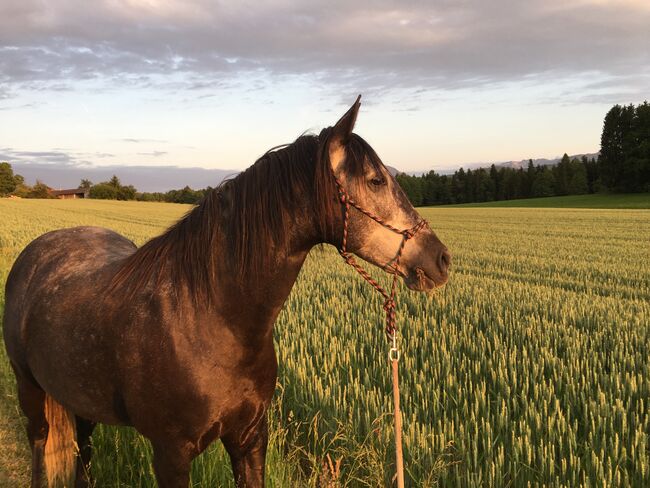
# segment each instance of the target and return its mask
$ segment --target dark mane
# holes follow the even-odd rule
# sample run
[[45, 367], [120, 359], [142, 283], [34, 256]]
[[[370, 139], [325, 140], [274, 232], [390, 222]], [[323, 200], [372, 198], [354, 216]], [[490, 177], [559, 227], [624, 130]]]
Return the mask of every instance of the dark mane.
[[[212, 291], [216, 289], [216, 257], [226, 253], [233, 273], [241, 280], [251, 272], [270, 269], [279, 249], [287, 249], [290, 230], [298, 205], [304, 205], [305, 195], [309, 195], [310, 208], [304, 209], [311, 217], [324, 240], [332, 239], [335, 226], [341, 215], [341, 209], [331, 170], [328, 149], [331, 128], [326, 128], [318, 135], [303, 135], [293, 143], [268, 152], [242, 173], [216, 187], [193, 209], [161, 235], [150, 240], [125, 261], [112, 281], [111, 290], [123, 289], [131, 294], [152, 280], [157, 283], [166, 269], [176, 287], [184, 285], [196, 300], [212, 300]], [[370, 146], [359, 136], [353, 135], [347, 147], [346, 172], [353, 177], [363, 174], [364, 160], [376, 167], [382, 163]], [[227, 242], [224, 249], [220, 242]]]

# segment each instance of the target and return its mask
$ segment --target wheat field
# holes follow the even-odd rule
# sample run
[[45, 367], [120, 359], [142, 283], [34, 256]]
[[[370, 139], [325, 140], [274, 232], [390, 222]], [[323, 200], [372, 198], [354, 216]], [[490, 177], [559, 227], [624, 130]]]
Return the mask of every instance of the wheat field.
[[[650, 210], [611, 210], [532, 208], [431, 208], [420, 210], [455, 257], [449, 284], [432, 296], [413, 293], [401, 285], [398, 296], [398, 324], [402, 332], [401, 382], [406, 469], [409, 486], [492, 487], [545, 486], [569, 487], [650, 486]], [[380, 301], [372, 289], [342, 262], [332, 247], [313, 250], [276, 324], [276, 344], [280, 368], [276, 400], [269, 414], [272, 432], [266, 472], [269, 486], [388, 486], [391, 482], [393, 463], [389, 369]], [[3, 288], [12, 261], [29, 241], [48, 230], [79, 225], [98, 225], [114, 229], [141, 245], [189, 210], [188, 206], [137, 202], [0, 200], [0, 284]], [[95, 432], [93, 470], [98, 486], [154, 486], [148, 443], [129, 428], [99, 427]], [[0, 354], [0, 441], [5, 447], [0, 454], [0, 486], [25, 486], [29, 460], [23, 422], [18, 412], [12, 375], [3, 348]], [[231, 476], [225, 453], [218, 442], [193, 463], [192, 486], [231, 486]]]

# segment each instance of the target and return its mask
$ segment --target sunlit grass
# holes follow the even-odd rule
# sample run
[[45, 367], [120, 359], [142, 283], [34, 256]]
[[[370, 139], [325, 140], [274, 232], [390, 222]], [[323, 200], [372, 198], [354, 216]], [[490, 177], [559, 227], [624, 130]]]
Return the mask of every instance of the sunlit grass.
[[650, 209], [650, 193], [617, 194], [600, 193], [602, 194], [572, 195], [564, 196], [508, 200], [452, 205], [455, 207], [513, 207], [536, 208], [581, 208], [604, 209]]
[[[401, 370], [405, 452], [410, 486], [527, 486], [650, 486], [650, 210], [432, 208], [421, 211], [455, 256], [450, 284], [432, 297], [399, 290], [398, 323], [403, 334]], [[337, 476], [327, 475], [340, 459], [340, 486], [379, 486], [389, 484], [393, 469], [390, 386], [380, 300], [369, 286], [342, 263], [333, 248], [311, 254], [275, 327], [280, 372], [277, 399], [271, 412], [272, 438], [267, 464], [269, 486], [321, 486]], [[141, 244], [190, 208], [178, 205], [108, 202], [0, 201], [0, 284], [18, 252], [33, 238], [50, 229], [85, 224], [108, 226]], [[93, 469], [100, 486], [153, 486], [149, 444], [131, 429], [103, 428], [96, 430]], [[193, 486], [232, 486], [228, 457], [218, 441], [192, 465]], [[0, 363], [3, 414], [16, 411], [13, 383], [4, 355]], [[15, 417], [8, 428], [22, 429], [21, 420]]]

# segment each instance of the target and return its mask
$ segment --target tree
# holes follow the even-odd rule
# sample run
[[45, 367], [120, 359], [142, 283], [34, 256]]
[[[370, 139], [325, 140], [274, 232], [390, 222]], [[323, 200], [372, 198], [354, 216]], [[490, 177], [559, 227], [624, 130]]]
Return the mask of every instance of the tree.
[[589, 188], [588, 185], [587, 171], [585, 165], [580, 161], [575, 159], [570, 162], [570, 179], [568, 185], [568, 194], [575, 195], [584, 194], [588, 193]]
[[452, 190], [454, 198], [454, 203], [467, 203], [466, 194], [466, 174], [462, 166], [452, 177]]
[[[423, 204], [422, 187], [422, 183], [420, 178], [401, 173], [395, 177], [411, 202], [415, 206], [419, 206]], [[195, 202], [186, 202], [190, 204]]]
[[45, 199], [54, 198], [50, 193], [50, 188], [46, 184], [39, 180], [37, 180], [36, 183], [27, 194], [27, 198], [41, 199]]
[[22, 184], [18, 184], [15, 189], [12, 193], [12, 195], [22, 198], [30, 198], [30, 193], [32, 189], [33, 188], [23, 183]]
[[118, 177], [115, 175], [113, 175], [109, 181], [106, 184], [113, 186], [113, 187], [118, 189], [122, 186], [120, 181]]
[[485, 169], [481, 169], [481, 192], [485, 201], [494, 201], [495, 197], [496, 190], [495, 183], [491, 178], [489, 174]]
[[618, 183], [620, 179], [620, 169], [623, 163], [623, 131], [622, 127], [623, 111], [623, 107], [617, 104], [609, 110], [605, 117], [601, 137], [601, 148], [599, 160], [599, 168], [602, 180], [605, 186], [609, 188], [614, 188]]
[[585, 169], [587, 181], [587, 189], [588, 193], [595, 193], [600, 188], [598, 188], [600, 184], [598, 178], [598, 167], [595, 158], [588, 159], [587, 156], [582, 156], [581, 160], [583, 165]]
[[91, 181], [87, 179], [82, 179], [78, 187], [80, 189], [84, 189], [88, 190], [93, 186], [92, 181]]
[[[0, 196], [6, 196], [14, 191], [18, 183], [16, 179], [16, 175], [14, 175], [12, 166], [7, 162], [0, 162]], [[21, 175], [20, 177], [21, 181], [22, 179]]]
[[475, 172], [470, 169], [469, 168], [465, 174], [464, 185], [464, 201], [469, 203], [476, 201], [476, 177]]
[[645, 102], [637, 107], [633, 105], [624, 106], [616, 105], [608, 112], [605, 118], [601, 138], [601, 151], [599, 161], [599, 167], [602, 183], [609, 189], [613, 191], [636, 192], [647, 190], [650, 185], [650, 106]]
[[91, 187], [89, 193], [89, 197], [95, 199], [103, 199], [116, 200], [118, 197], [118, 189], [114, 186], [107, 183], [100, 183]]
[[626, 154], [627, 162], [624, 173], [624, 183], [630, 191], [650, 191], [650, 105], [647, 101], [635, 107], [635, 115], [632, 123], [631, 146], [628, 153]]
[[569, 195], [569, 182], [571, 177], [570, 172], [570, 164], [571, 162], [569, 156], [565, 153], [560, 161], [557, 165], [552, 168], [555, 184], [555, 195]]
[[129, 185], [125, 186], [121, 186], [118, 188], [117, 199], [120, 200], [134, 200], [137, 190], [133, 185]]
[[516, 191], [516, 186], [517, 186], [515, 174], [513, 171], [502, 168], [500, 172], [502, 176], [501, 178], [502, 182], [502, 193], [503, 199], [507, 200], [517, 198]]
[[[136, 200], [136, 188], [131, 185], [122, 185], [119, 179], [116, 175], [113, 175], [109, 181], [97, 184], [90, 187], [89, 198], [100, 199], [129, 200]], [[89, 180], [82, 180], [81, 184], [90, 183]]]
[[524, 180], [523, 197], [526, 198], [530, 197], [532, 193], [532, 187], [535, 177], [535, 167], [532, 159], [529, 159], [527, 166], [525, 178]]
[[541, 167], [536, 175], [531, 189], [533, 197], [544, 197], [553, 196], [554, 192], [555, 182], [552, 171], [546, 167]]

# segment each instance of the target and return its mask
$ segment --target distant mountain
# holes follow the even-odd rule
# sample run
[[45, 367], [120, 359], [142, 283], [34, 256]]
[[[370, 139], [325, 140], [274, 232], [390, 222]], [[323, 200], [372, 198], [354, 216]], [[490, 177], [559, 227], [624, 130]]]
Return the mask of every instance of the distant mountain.
[[[497, 167], [506, 167], [518, 169], [527, 167], [529, 159], [525, 159], [521, 160], [500, 162], [488, 162], [466, 163], [455, 166], [435, 169], [436, 173], [444, 175], [450, 175], [452, 174], [462, 167], [465, 170], [469, 169], [488, 168], [493, 164]], [[555, 165], [560, 162], [563, 156], [560, 156], [552, 159], [542, 158], [533, 159], [534, 166], [542, 166]], [[599, 152], [594, 153], [589, 153], [569, 155], [571, 159], [577, 158], [580, 159], [583, 155], [590, 159], [593, 157], [598, 158]], [[406, 172], [409, 174], [419, 176], [429, 172], [428, 171], [420, 171]]]
[[403, 173], [402, 172], [391, 166], [387, 165], [385, 165], [386, 168], [392, 176], [395, 176], [401, 173]]
[[14, 172], [23, 176], [28, 184], [34, 184], [37, 178], [54, 189], [63, 189], [76, 188], [82, 179], [88, 179], [95, 183], [108, 180], [115, 174], [126, 185], [133, 185], [138, 191], [153, 192], [165, 192], [172, 189], [178, 189], [188, 186], [194, 189], [200, 189], [208, 186], [215, 187], [224, 179], [238, 174], [239, 170], [208, 169], [195, 167], [189, 168], [174, 166], [91, 166], [60, 164], [11, 162]]
[[[496, 167], [507, 167], [517, 169], [522, 168], [526, 168], [530, 159], [525, 159], [518, 161], [511, 161], [500, 163], [496, 163]], [[543, 158], [533, 159], [533, 164], [536, 166], [543, 166], [556, 165], [561, 161], [562, 157], [558, 157], [553, 159], [549, 159]], [[590, 153], [570, 155], [569, 156], [570, 159], [581, 159], [584, 155], [589, 159], [594, 158], [598, 159], [599, 152], [594, 153]], [[478, 166], [481, 167], [488, 167], [491, 165], [486, 163], [485, 162], [486, 166]]]

